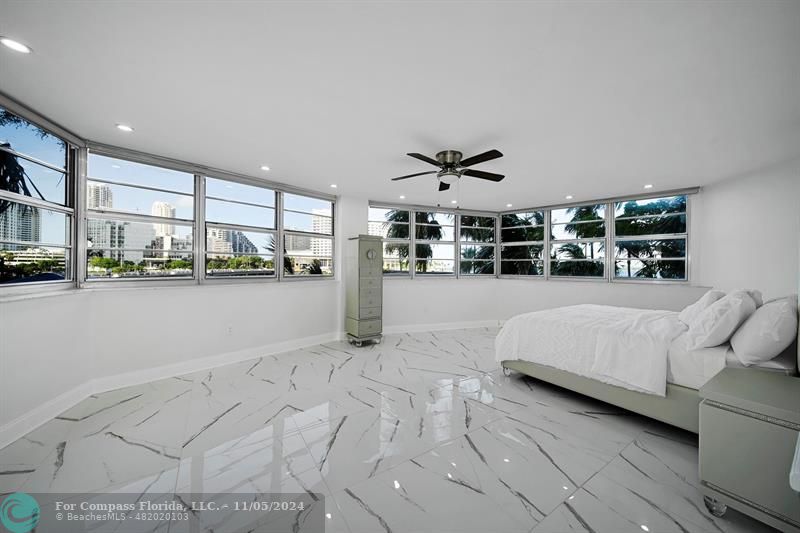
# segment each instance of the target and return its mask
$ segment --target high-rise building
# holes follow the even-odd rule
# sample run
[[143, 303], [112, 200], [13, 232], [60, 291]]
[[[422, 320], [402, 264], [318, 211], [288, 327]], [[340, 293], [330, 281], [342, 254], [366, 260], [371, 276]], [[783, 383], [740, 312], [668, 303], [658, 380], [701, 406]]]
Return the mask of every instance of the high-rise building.
[[207, 227], [206, 245], [207, 253], [226, 254], [231, 254], [234, 250], [231, 242], [230, 233], [232, 231], [214, 227]]
[[[328, 234], [332, 234], [332, 218], [329, 216], [330, 210], [319, 210], [312, 210], [313, 215], [312, 220], [312, 231], [316, 233]], [[310, 245], [312, 255], [318, 257], [331, 257], [333, 252], [332, 247], [332, 240], [324, 238], [311, 238]]]
[[[176, 208], [167, 202], [157, 201], [152, 203], [151, 211], [151, 215], [166, 218], [175, 218], [176, 214]], [[156, 236], [171, 236], [175, 234], [175, 226], [172, 224], [157, 223], [153, 225]]]
[[113, 207], [113, 194], [110, 186], [106, 184], [89, 181], [87, 185], [87, 206], [89, 209], [108, 208]]
[[41, 212], [38, 208], [16, 203], [9, 203], [7, 209], [0, 214], [0, 241], [12, 241], [37, 242], [41, 240]]
[[[258, 253], [258, 248], [245, 234], [240, 231], [231, 231], [230, 233], [232, 249], [234, 253], [244, 253], [253, 254]], [[265, 236], [265, 240], [269, 238]]]

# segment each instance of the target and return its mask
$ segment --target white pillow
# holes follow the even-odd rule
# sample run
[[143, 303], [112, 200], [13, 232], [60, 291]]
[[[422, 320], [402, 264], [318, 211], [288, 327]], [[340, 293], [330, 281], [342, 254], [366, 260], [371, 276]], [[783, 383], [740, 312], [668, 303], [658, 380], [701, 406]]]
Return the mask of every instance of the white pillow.
[[740, 325], [756, 311], [756, 304], [752, 297], [744, 290], [736, 290], [713, 303], [699, 314], [689, 326], [687, 334], [687, 346], [689, 350], [718, 346], [728, 341]]
[[797, 308], [797, 297], [793, 296], [768, 302], [755, 311], [753, 315], [744, 322], [731, 339], [731, 345], [737, 357], [743, 365], [747, 366], [769, 361], [784, 351], [796, 338], [798, 325]]
[[763, 304], [763, 297], [761, 291], [754, 289], [737, 289], [730, 292], [742, 291], [746, 292], [753, 299], [755, 303], [757, 308], [761, 307]]
[[699, 314], [715, 302], [725, 296], [725, 292], [713, 289], [705, 293], [699, 300], [683, 309], [678, 316], [679, 320], [688, 326], [692, 324]]

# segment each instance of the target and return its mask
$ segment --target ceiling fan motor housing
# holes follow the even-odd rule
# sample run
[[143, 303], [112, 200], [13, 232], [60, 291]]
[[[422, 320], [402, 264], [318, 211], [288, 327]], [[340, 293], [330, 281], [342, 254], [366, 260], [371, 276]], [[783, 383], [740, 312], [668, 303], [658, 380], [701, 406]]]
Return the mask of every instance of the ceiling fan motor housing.
[[439, 162], [441, 164], [446, 167], [453, 167], [457, 166], [460, 162], [462, 158], [462, 154], [460, 151], [450, 150], [445, 150], [437, 153], [436, 158]]

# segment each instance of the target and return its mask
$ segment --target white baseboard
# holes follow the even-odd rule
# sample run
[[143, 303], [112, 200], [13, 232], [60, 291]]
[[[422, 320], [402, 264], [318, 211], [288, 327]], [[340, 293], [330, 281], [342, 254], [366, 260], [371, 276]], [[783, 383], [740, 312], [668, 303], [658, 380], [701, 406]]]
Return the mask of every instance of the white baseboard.
[[325, 334], [290, 340], [218, 355], [189, 360], [178, 363], [114, 375], [95, 378], [69, 390], [62, 394], [44, 403], [0, 427], [0, 449], [17, 440], [82, 401], [90, 395], [203, 370], [265, 356], [289, 351], [342, 339], [340, 333], [333, 332]]
[[503, 321], [497, 320], [484, 320], [482, 321], [475, 321], [455, 322], [428, 324], [414, 324], [391, 326], [384, 327], [383, 334], [391, 334], [448, 330], [477, 328], [488, 327], [498, 327], [502, 325]]

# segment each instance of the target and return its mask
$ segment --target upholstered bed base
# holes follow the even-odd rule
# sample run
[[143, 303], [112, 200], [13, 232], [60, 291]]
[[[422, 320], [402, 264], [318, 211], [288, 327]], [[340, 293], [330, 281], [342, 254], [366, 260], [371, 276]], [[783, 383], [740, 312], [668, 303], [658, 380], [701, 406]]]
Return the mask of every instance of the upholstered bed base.
[[547, 366], [520, 360], [506, 360], [501, 363], [504, 369], [512, 370], [611, 404], [695, 433], [699, 432], [699, 407], [700, 399], [697, 390], [668, 383], [666, 396], [662, 397], [633, 391], [601, 382]]

